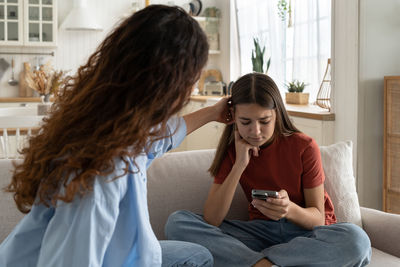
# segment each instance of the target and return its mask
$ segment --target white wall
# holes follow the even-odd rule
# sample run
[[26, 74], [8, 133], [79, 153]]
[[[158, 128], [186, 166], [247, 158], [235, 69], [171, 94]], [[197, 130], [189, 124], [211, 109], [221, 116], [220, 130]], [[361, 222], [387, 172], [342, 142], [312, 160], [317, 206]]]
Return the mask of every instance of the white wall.
[[362, 193], [360, 200], [363, 205], [374, 208], [382, 209], [383, 139], [383, 100], [384, 76], [396, 75], [400, 75], [400, 0], [387, 0], [383, 1], [369, 0], [362, 0], [360, 3], [360, 21], [359, 30], [360, 34], [359, 67], [359, 82], [358, 97], [359, 101], [358, 114], [359, 119], [358, 124], [358, 153], [359, 157], [358, 164], [358, 172], [362, 180], [358, 188]]
[[383, 119], [383, 77], [391, 75], [400, 75], [400, 15], [400, 1], [396, 0], [377, 1], [373, 0], [334, 0], [333, 58], [334, 64], [333, 75], [334, 111], [336, 115], [335, 128], [335, 141], [352, 140], [355, 145], [354, 158], [358, 194], [361, 205], [377, 209], [382, 209]]
[[[76, 31], [66, 31], [59, 29], [58, 34], [58, 44], [56, 48], [34, 48], [0, 47], [0, 52], [48, 52], [55, 51], [55, 57], [47, 56], [43, 56], [42, 63], [52, 60], [53, 64], [56, 69], [70, 70], [70, 73], [75, 73], [78, 67], [86, 62], [88, 58], [113, 27], [127, 14], [130, 7], [131, 0], [88, 0], [88, 5], [92, 10], [93, 16], [97, 18], [99, 24], [103, 26], [104, 31], [98, 32]], [[229, 82], [229, 0], [203, 0], [204, 8], [214, 6], [220, 8], [222, 15], [220, 30], [221, 37], [220, 40], [221, 54], [217, 55], [210, 55], [207, 68], [215, 68], [221, 70], [224, 81]], [[0, 82], [0, 97], [7, 97], [18, 96], [18, 87], [9, 86], [7, 82], [11, 74], [10, 67]], [[58, 0], [58, 22], [59, 27], [71, 9], [73, 1], [65, 0]], [[34, 66], [37, 61], [36, 56], [22, 56], [18, 55], [14, 56], [16, 68], [14, 70], [17, 77], [19, 72], [22, 70], [23, 62], [29, 62]], [[151, 4], [168, 4], [181, 5], [190, 1], [186, 0], [152, 0]], [[10, 62], [12, 57], [8, 55], [0, 55]], [[144, 6], [144, 0], [139, 0], [141, 6]]]
[[[353, 144], [353, 165], [356, 166], [357, 162], [357, 119], [357, 111], [358, 101], [357, 97], [358, 87], [358, 0], [332, 0], [332, 86], [333, 111], [335, 115], [334, 141], [352, 140]], [[354, 168], [355, 175], [358, 183], [357, 174], [357, 169]]]

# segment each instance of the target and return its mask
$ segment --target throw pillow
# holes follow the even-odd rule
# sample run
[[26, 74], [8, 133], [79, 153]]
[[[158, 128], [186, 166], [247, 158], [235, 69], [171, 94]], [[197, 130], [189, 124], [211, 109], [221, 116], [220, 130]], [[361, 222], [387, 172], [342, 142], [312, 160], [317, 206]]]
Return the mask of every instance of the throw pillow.
[[357, 192], [356, 191], [355, 179], [353, 174], [352, 153], [352, 141], [346, 141], [327, 146], [321, 146], [320, 149], [323, 167], [326, 178], [325, 183], [325, 188], [331, 198], [334, 205], [336, 216], [339, 222], [350, 222], [362, 227], [361, 215]]

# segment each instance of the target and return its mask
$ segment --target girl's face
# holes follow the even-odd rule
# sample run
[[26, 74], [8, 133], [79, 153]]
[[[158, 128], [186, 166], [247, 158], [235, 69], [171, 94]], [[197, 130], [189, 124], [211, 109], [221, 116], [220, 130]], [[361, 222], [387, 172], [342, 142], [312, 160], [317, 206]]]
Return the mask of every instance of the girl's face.
[[241, 137], [250, 144], [254, 146], [261, 146], [271, 139], [274, 133], [276, 117], [276, 113], [274, 109], [268, 109], [257, 104], [236, 104], [235, 109], [234, 116], [238, 131]]

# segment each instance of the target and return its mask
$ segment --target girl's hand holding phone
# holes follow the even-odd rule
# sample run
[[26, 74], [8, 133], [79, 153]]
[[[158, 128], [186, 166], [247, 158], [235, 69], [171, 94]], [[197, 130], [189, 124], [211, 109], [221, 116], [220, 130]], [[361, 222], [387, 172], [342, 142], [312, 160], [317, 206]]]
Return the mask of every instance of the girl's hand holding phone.
[[273, 220], [278, 220], [287, 217], [288, 214], [291, 201], [290, 200], [288, 194], [286, 190], [280, 190], [279, 192], [279, 196], [276, 198], [267, 198], [267, 200], [265, 200], [253, 199], [252, 204], [252, 205], [256, 208], [263, 214], [269, 218]]

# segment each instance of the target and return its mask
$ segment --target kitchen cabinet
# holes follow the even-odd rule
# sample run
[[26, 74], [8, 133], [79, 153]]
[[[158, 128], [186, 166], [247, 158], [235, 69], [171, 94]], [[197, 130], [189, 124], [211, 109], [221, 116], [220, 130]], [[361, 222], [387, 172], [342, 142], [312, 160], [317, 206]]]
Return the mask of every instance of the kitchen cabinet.
[[220, 54], [219, 33], [219, 22], [220, 24], [219, 18], [209, 17], [204, 17], [197, 16], [193, 17], [199, 24], [205, 33], [207, 37], [209, 45], [209, 54], [213, 55], [218, 54]]
[[319, 146], [324, 146], [329, 145], [334, 143], [334, 121], [328, 121], [320, 120], [290, 116], [290, 118], [295, 126], [302, 132], [309, 136], [313, 138]]
[[[174, 152], [181, 151], [193, 150], [208, 149], [212, 149], [217, 147], [220, 137], [226, 125], [216, 122], [211, 122], [201, 127], [187, 136], [186, 137], [179, 147], [174, 150]], [[180, 115], [182, 116], [200, 109], [210, 105], [214, 104], [214, 102], [210, 103], [202, 101], [190, 101], [188, 105], [181, 111]]]
[[23, 45], [23, 15], [22, 0], [0, 0], [0, 44], [5, 45]]
[[57, 0], [0, 0], [0, 44], [2, 45], [19, 46], [52, 47], [56, 46], [57, 36]]
[[400, 214], [400, 119], [399, 121], [400, 113], [400, 76], [386, 76], [384, 79], [384, 121], [383, 170], [383, 210], [387, 212], [396, 213]]

